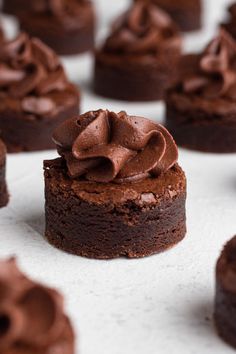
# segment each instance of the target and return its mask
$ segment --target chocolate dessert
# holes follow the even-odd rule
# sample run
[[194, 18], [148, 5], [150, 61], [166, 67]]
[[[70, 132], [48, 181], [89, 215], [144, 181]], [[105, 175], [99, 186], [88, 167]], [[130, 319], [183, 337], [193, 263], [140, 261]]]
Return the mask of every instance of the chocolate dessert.
[[32, 2], [38, 2], [38, 0], [2, 0], [2, 12], [7, 14], [10, 15], [16, 15], [16, 16], [23, 11], [24, 11], [30, 7]]
[[111, 34], [107, 39], [101, 49], [97, 50], [95, 57], [94, 90], [99, 95], [120, 100], [133, 101], [149, 101], [162, 99], [165, 91], [176, 78], [178, 62], [180, 58], [182, 42], [178, 28], [173, 22], [168, 15], [155, 5], [144, 0], [139, 0], [122, 16], [114, 23]]
[[131, 258], [135, 258], [147, 256], [166, 250], [184, 238], [186, 231], [185, 202], [186, 198], [186, 181], [184, 173], [177, 163], [178, 155], [177, 148], [172, 137], [164, 127], [145, 118], [129, 116], [123, 111], [117, 114], [106, 110], [98, 110], [76, 117], [65, 122], [55, 131], [53, 138], [56, 144], [60, 158], [44, 162], [45, 176], [45, 185], [46, 237], [51, 244], [65, 251], [82, 256], [101, 259], [108, 259], [124, 256]]
[[64, 313], [63, 299], [61, 295], [56, 291], [31, 280], [21, 273], [17, 267], [14, 259], [10, 259], [5, 261], [0, 261], [0, 350], [1, 354], [74, 354], [74, 334], [69, 319]]
[[174, 21], [178, 24], [182, 31], [192, 31], [197, 30], [201, 28], [202, 1], [203, 0], [150, 0], [160, 7], [169, 14]]
[[215, 306], [214, 315], [216, 327], [219, 335], [229, 344], [236, 348], [236, 313], [235, 309], [236, 297], [236, 235], [225, 246], [217, 263], [216, 272], [216, 289]]
[[69, 116], [72, 116], [79, 113], [79, 96], [78, 89], [68, 81], [66, 75], [57, 55], [48, 47], [39, 40], [35, 38], [30, 39], [26, 34], [22, 33], [13, 41], [4, 42], [0, 49], [0, 127], [1, 137], [6, 144], [8, 152], [30, 151], [37, 150], [50, 149], [54, 148], [51, 138], [53, 130]]
[[[13, 9], [20, 21], [21, 29], [33, 36], [39, 38], [45, 43], [61, 55], [70, 55], [82, 53], [94, 49], [95, 13], [93, 3], [89, 0], [41, 0], [33, 1], [5, 0], [5, 11]], [[19, 3], [19, 7], [14, 8], [14, 3]], [[20, 1], [23, 4], [20, 6]]]
[[6, 148], [3, 142], [0, 139], [0, 208], [6, 206], [8, 203], [9, 197], [7, 189], [6, 178]]
[[169, 130], [179, 145], [187, 148], [207, 152], [212, 152], [225, 153], [236, 152], [236, 41], [226, 32], [222, 29], [218, 36], [207, 47], [202, 54], [196, 54], [185, 56], [183, 59], [181, 73], [178, 83], [168, 90], [166, 97], [166, 125]]

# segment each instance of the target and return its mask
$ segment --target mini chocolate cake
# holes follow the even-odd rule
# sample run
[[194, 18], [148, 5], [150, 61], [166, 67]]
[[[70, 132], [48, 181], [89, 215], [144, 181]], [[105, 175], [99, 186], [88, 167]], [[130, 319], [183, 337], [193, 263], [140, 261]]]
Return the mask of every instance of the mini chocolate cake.
[[178, 24], [182, 31], [192, 31], [197, 30], [201, 28], [202, 1], [203, 0], [151, 0], [169, 14], [177, 24]]
[[216, 286], [215, 309], [214, 314], [216, 327], [219, 335], [229, 344], [236, 348], [236, 311], [235, 307], [236, 301], [236, 236], [228, 242], [225, 247], [217, 263], [216, 272]]
[[45, 161], [46, 237], [50, 243], [63, 250], [78, 255], [93, 258], [108, 259], [124, 256], [131, 258], [135, 258], [147, 256], [166, 250], [184, 238], [186, 231], [185, 202], [186, 198], [186, 181], [184, 173], [177, 164], [178, 152], [173, 139], [166, 129], [160, 125], [141, 117], [129, 116], [123, 111], [117, 114], [107, 111], [99, 110], [76, 117], [67, 121], [56, 130], [53, 137], [61, 157], [55, 160]]
[[6, 148], [3, 142], [0, 139], [0, 207], [3, 207], [7, 205], [8, 203], [9, 198], [7, 189], [6, 178]]
[[70, 55], [82, 53], [94, 49], [95, 25], [95, 12], [93, 4], [90, 0], [45, 0], [29, 1], [25, 6], [25, 0], [23, 0], [23, 4], [20, 11], [17, 14], [20, 21], [21, 29], [33, 36], [39, 38], [45, 43], [61, 55]]
[[6, 261], [0, 261], [0, 350], [1, 354], [74, 354], [74, 334], [69, 319], [64, 313], [63, 299], [57, 291], [53, 290], [31, 280], [21, 273], [17, 267], [14, 259], [10, 259]]
[[139, 0], [122, 16], [114, 23], [111, 34], [105, 42], [101, 49], [96, 52], [95, 57], [94, 89], [97, 94], [107, 97], [121, 100], [134, 101], [149, 101], [162, 99], [165, 91], [171, 84], [175, 80], [177, 72], [176, 68], [180, 58], [182, 42], [178, 28], [172, 21], [169, 16], [155, 5], [143, 0]]
[[79, 113], [79, 93], [77, 88], [69, 82], [57, 55], [48, 47], [39, 40], [34, 38], [30, 39], [26, 34], [22, 33], [15, 40], [3, 43], [0, 49], [0, 128], [1, 136], [6, 144], [8, 152], [30, 151], [37, 150], [50, 149], [54, 148], [51, 138], [53, 130], [69, 116], [72, 116]]
[[232, 37], [222, 29], [219, 36], [210, 43], [202, 54], [196, 55], [189, 55], [183, 58], [181, 73], [178, 83], [168, 90], [166, 97], [166, 126], [174, 137], [177, 143], [181, 146], [192, 149], [208, 152], [228, 153], [232, 152], [236, 152], [236, 43]]

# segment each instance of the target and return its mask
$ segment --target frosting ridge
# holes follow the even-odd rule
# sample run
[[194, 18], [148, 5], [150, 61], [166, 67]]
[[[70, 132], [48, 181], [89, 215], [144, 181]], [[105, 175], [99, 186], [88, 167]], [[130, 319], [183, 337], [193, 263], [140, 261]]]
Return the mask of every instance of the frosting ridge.
[[38, 39], [34, 38], [30, 39], [27, 34], [22, 33], [14, 40], [5, 42], [1, 45], [0, 52], [0, 90], [9, 96], [16, 99], [22, 100], [22, 109], [27, 112], [34, 113], [39, 115], [50, 112], [56, 109], [55, 103], [51, 96], [57, 92], [60, 92], [70, 88], [71, 86], [67, 79], [66, 75], [57, 55], [48, 47]]
[[87, 180], [106, 183], [111, 182], [121, 183], [146, 178], [150, 176], [157, 176], [161, 173], [166, 171], [174, 165], [178, 158], [178, 150], [172, 137], [166, 129], [160, 125], [144, 118], [132, 116], [128, 116], [126, 112], [121, 112], [117, 114], [106, 110], [90, 111], [83, 115], [68, 120], [56, 129], [53, 135], [53, 139], [57, 146], [59, 154], [65, 159], [70, 177], [75, 178], [83, 177]]
[[189, 93], [200, 93], [204, 96], [211, 99], [211, 98], [226, 97], [230, 99], [236, 99], [236, 43], [232, 37], [225, 30], [221, 29], [219, 35], [208, 45], [203, 53], [199, 57], [199, 59], [196, 64], [191, 73], [184, 77], [182, 84], [184, 92]]
[[174, 47], [180, 48], [181, 40], [178, 34], [178, 28], [167, 14], [153, 3], [143, 0], [139, 0], [133, 4], [131, 8], [115, 22], [112, 28], [112, 33], [105, 42], [104, 50], [108, 52], [114, 52], [130, 54], [143, 54], [150, 53], [156, 55], [163, 46]]

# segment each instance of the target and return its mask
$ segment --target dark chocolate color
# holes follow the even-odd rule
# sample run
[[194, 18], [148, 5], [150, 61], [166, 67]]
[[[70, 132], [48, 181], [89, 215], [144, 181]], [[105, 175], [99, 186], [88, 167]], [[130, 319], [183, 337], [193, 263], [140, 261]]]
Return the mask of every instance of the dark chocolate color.
[[72, 55], [82, 53], [94, 49], [95, 15], [94, 7], [91, 1], [87, 0], [67, 0], [66, 2], [59, 0], [55, 0], [51, 2], [43, 0], [32, 1], [18, 0], [5, 0], [3, 6], [3, 11], [16, 15], [19, 19], [21, 29], [34, 37], [40, 38], [45, 43], [59, 54], [62, 55]]
[[219, 36], [212, 41], [201, 54], [183, 56], [180, 68], [180, 74], [177, 84], [167, 91], [166, 98], [166, 127], [174, 137], [178, 145], [191, 149], [207, 152], [224, 153], [236, 152], [236, 110], [235, 106], [236, 96], [236, 86], [235, 81], [236, 73], [235, 69], [236, 59], [236, 43], [229, 34], [221, 30]]
[[176, 67], [178, 66], [181, 50], [181, 39], [178, 28], [168, 15], [155, 5], [146, 1], [139, 1], [132, 6], [129, 10], [114, 23], [111, 33], [106, 40], [103, 46], [96, 52], [95, 57], [94, 82], [93, 84], [95, 92], [99, 95], [120, 100], [133, 101], [149, 101], [162, 99], [165, 91], [175, 81], [177, 73]]
[[227, 343], [236, 348], [236, 280], [236, 235], [225, 246], [217, 263], [216, 270], [216, 289], [215, 304], [214, 315], [216, 328], [218, 333]]
[[181, 30], [186, 32], [191, 31], [199, 30], [201, 27], [202, 4], [202, 0], [151, 0], [154, 2], [169, 14], [173, 19], [179, 26]]
[[51, 289], [33, 281], [20, 272], [16, 264], [15, 259], [11, 258], [5, 261], [0, 261], [0, 350], [1, 354], [56, 354], [60, 353], [67, 354], [74, 354], [74, 334], [69, 319], [64, 313], [63, 297], [55, 290]]
[[185, 209], [186, 189], [186, 182], [184, 173], [177, 164], [169, 170], [156, 178], [148, 178], [138, 182], [118, 184], [112, 183], [103, 184], [79, 179], [72, 180], [68, 176], [66, 166], [62, 158], [44, 162], [45, 171], [46, 225], [45, 236], [51, 244], [67, 252], [91, 258], [108, 259], [123, 256], [131, 258], [144, 257], [167, 249], [174, 245], [184, 238], [186, 231]]
[[9, 200], [9, 198], [6, 181], [6, 148], [3, 142], [0, 139], [0, 207], [3, 207], [7, 205]]

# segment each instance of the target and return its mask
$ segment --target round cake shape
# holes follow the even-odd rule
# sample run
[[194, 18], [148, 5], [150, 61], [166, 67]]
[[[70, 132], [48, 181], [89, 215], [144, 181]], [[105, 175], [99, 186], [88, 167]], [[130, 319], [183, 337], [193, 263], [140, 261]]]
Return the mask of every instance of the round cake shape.
[[[150, 0], [160, 7], [169, 14], [172, 19], [178, 24], [181, 30], [185, 32], [199, 30], [201, 27], [202, 4], [202, 0], [177, 0], [179, 1], [173, 0]], [[137, 1], [139, 0], [134, 0]]]
[[7, 147], [8, 152], [33, 151], [37, 150], [52, 149], [54, 145], [51, 140], [51, 136], [54, 129], [68, 117], [79, 113], [79, 106], [80, 96], [77, 87], [70, 83], [67, 78], [59, 59], [55, 53], [38, 39], [34, 38], [29, 38], [27, 34], [21, 33], [17, 38], [11, 41], [4, 42], [1, 47], [0, 56], [1, 71], [0, 90], [0, 125], [1, 137], [4, 141]]
[[7, 260], [0, 260], [0, 292], [1, 296], [0, 301], [0, 350], [1, 354], [56, 354], [60, 353], [67, 354], [74, 354], [75, 350], [74, 346], [75, 342], [74, 333], [69, 319], [64, 313], [63, 297], [55, 290], [33, 281], [25, 276], [18, 268], [14, 257]]
[[218, 37], [209, 44], [202, 54], [195, 54], [184, 56], [182, 60], [179, 80], [172, 88], [167, 91], [166, 99], [166, 127], [174, 137], [178, 145], [191, 149], [205, 152], [222, 153], [227, 153], [236, 152], [236, 111], [235, 107], [236, 99], [236, 72], [235, 68], [236, 58], [236, 43], [232, 37], [225, 31], [221, 30]]
[[182, 43], [179, 31], [177, 27], [170, 17], [154, 4], [143, 0], [139, 0], [131, 6], [129, 10], [114, 23], [111, 34], [107, 39], [102, 47], [96, 51], [95, 56], [94, 81], [94, 91], [99, 95], [120, 100], [131, 101], [150, 101], [162, 99], [166, 90], [176, 78]]
[[216, 328], [220, 337], [236, 349], [236, 310], [235, 312], [236, 297], [236, 235], [226, 244], [218, 260], [216, 268], [216, 290], [215, 303], [214, 316]]
[[169, 133], [161, 126], [141, 117], [130, 117], [124, 112], [116, 113], [99, 110], [69, 120], [56, 130], [54, 137], [61, 158], [44, 162], [45, 176], [45, 199], [46, 227], [45, 236], [51, 244], [67, 252], [86, 257], [101, 259], [109, 259], [119, 257], [137, 258], [151, 255], [170, 248], [184, 238], [186, 231], [185, 203], [186, 197], [186, 181], [184, 173], [177, 163], [177, 149], [173, 140]]
[[3, 9], [7, 12], [11, 12], [19, 18], [21, 29], [34, 37], [40, 38], [45, 43], [59, 54], [62, 55], [70, 55], [79, 54], [88, 51], [93, 50], [94, 46], [95, 28], [95, 10], [93, 4], [90, 0], [39, 0], [35, 1], [15, 0], [8, 0], [4, 2]]
[[7, 187], [6, 178], [6, 148], [4, 143], [0, 140], [0, 208], [5, 206], [8, 204], [9, 198]]

